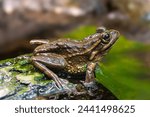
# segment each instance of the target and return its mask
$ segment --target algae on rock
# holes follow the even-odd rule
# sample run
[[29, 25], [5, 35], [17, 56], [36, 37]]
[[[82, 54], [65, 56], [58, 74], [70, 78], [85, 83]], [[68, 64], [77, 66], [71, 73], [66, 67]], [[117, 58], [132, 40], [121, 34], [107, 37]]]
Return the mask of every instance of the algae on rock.
[[[67, 79], [61, 79], [62, 81], [66, 83], [66, 87], [62, 90], [58, 89], [54, 81], [48, 78], [31, 64], [30, 57], [32, 56], [29, 54], [25, 55], [14, 58], [1, 61], [0, 62], [0, 99], [12, 99], [16, 100], [29, 99], [103, 99], [105, 94], [101, 85], [100, 86], [97, 90], [96, 92], [95, 90], [92, 96], [89, 92], [77, 78], [75, 83], [71, 82]], [[117, 99], [113, 96], [109, 96], [112, 97], [109, 99]], [[106, 94], [108, 94], [112, 95], [108, 90]]]

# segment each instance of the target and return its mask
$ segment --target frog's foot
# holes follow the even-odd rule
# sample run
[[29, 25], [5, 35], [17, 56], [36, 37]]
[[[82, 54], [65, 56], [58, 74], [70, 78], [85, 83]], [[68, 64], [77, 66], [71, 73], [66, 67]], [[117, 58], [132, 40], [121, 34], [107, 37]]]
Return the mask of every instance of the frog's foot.
[[84, 81], [81, 81], [87, 90], [90, 95], [95, 95], [93, 94], [98, 88], [98, 86], [97, 86], [95, 81], [91, 82], [88, 82], [88, 83]]
[[82, 81], [83, 85], [88, 89], [86, 90], [96, 90], [98, 88], [95, 81], [87, 83], [87, 82]]
[[[75, 89], [73, 88], [75, 87], [69, 86], [69, 81], [65, 80], [66, 79], [59, 78], [60, 82], [61, 82], [62, 90], [73, 92], [71, 91]], [[57, 84], [56, 83], [56, 85], [57, 85]]]

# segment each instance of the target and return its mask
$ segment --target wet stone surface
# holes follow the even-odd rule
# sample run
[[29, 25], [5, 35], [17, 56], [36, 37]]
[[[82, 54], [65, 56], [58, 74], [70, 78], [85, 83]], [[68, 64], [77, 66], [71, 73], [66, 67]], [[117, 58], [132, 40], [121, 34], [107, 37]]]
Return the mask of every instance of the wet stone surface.
[[[29, 59], [31, 55], [26, 55], [28, 56], [14, 58], [1, 61], [0, 62], [0, 99], [3, 100], [43, 100], [41, 99], [47, 100], [56, 99], [60, 100], [73, 99], [117, 99], [111, 92], [100, 84], [96, 83], [91, 86], [94, 88], [88, 87], [90, 88], [85, 87], [82, 82], [81, 83], [82, 78], [76, 79], [78, 78], [70, 79], [61, 79], [66, 85], [64, 89], [58, 89], [58, 88], [53, 80], [51, 80], [48, 78], [38, 70], [31, 64]], [[60, 76], [63, 75], [63, 77], [66, 75], [60, 74]]]

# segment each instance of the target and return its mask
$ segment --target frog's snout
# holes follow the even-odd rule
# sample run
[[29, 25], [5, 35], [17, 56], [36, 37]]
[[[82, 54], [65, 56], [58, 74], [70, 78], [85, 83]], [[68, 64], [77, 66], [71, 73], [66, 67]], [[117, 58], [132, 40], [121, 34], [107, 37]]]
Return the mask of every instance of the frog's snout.
[[110, 32], [111, 36], [110, 45], [111, 46], [117, 41], [120, 35], [119, 31], [115, 30], [111, 30]]
[[111, 34], [113, 39], [115, 38], [118, 39], [120, 35], [119, 31], [115, 30], [111, 30], [110, 33]]

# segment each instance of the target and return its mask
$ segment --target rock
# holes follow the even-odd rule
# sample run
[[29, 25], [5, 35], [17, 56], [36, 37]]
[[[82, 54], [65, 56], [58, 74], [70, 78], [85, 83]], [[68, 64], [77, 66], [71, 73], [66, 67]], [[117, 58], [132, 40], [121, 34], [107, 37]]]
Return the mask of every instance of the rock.
[[[82, 84], [81, 79], [61, 79], [66, 85], [65, 88], [60, 90], [56, 85], [54, 81], [48, 78], [42, 73], [33, 66], [30, 62], [30, 56], [32, 55], [26, 55], [18, 57], [1, 61], [0, 62], [0, 99], [7, 100], [5, 99], [14, 100], [19, 100], [48, 99], [117, 99], [108, 89], [104, 88], [101, 84], [98, 83], [91, 85], [95, 88], [89, 89], [91, 88], [88, 89]], [[64, 76], [63, 73], [62, 76]]]

